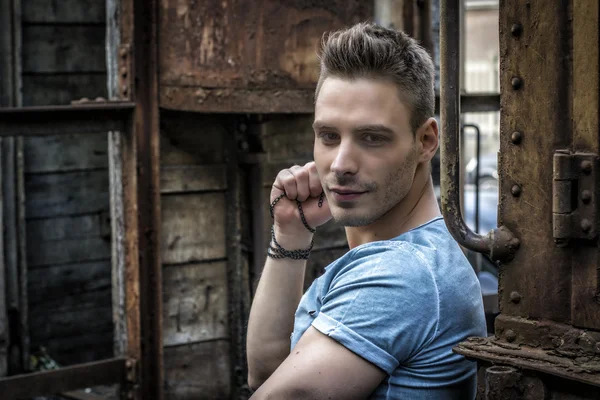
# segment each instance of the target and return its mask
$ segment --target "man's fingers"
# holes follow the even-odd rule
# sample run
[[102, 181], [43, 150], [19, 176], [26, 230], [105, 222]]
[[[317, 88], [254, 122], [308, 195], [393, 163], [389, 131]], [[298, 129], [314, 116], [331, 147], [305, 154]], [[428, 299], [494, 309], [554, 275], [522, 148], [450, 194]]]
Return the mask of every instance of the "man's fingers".
[[323, 191], [323, 189], [319, 177], [316, 166], [314, 162], [310, 162], [305, 165], [305, 168], [307, 168], [309, 176], [309, 183], [310, 195], [313, 197], [318, 197]]
[[273, 186], [278, 189], [284, 192], [289, 199], [293, 200], [297, 198], [297, 193], [296, 179], [289, 169], [286, 169], [279, 172], [277, 176]]
[[310, 194], [309, 181], [309, 173], [307, 168], [298, 166], [293, 166], [290, 170], [291, 174], [294, 176], [296, 185], [297, 195], [295, 199], [301, 202], [305, 201], [309, 198]]

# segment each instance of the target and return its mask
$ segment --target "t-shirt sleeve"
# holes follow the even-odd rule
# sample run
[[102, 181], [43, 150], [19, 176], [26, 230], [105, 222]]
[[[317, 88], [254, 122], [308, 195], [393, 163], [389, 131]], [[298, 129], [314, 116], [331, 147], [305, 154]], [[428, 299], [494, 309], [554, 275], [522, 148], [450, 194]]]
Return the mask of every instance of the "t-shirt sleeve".
[[353, 352], [390, 374], [401, 363], [406, 362], [435, 337], [439, 315], [439, 298], [435, 280], [426, 262], [411, 247], [400, 244], [391, 248], [366, 247], [357, 251], [349, 263], [342, 268], [333, 280], [322, 299], [323, 304], [318, 315], [311, 325], [322, 333], [332, 338]]

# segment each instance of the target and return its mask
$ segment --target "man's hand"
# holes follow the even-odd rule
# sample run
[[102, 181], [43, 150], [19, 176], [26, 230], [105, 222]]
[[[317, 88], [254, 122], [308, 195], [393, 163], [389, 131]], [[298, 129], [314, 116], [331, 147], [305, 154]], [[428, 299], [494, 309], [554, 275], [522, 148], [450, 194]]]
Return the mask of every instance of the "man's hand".
[[286, 249], [291, 250], [305, 248], [310, 244], [312, 233], [308, 231], [302, 222], [296, 200], [301, 202], [302, 209], [308, 225], [315, 229], [330, 220], [332, 216], [326, 198], [323, 199], [322, 208], [318, 205], [320, 196], [323, 191], [316, 167], [314, 162], [310, 162], [302, 166], [294, 166], [279, 172], [272, 187], [270, 199], [271, 203], [284, 192], [284, 197], [278, 201], [273, 210], [276, 239], [279, 244]]

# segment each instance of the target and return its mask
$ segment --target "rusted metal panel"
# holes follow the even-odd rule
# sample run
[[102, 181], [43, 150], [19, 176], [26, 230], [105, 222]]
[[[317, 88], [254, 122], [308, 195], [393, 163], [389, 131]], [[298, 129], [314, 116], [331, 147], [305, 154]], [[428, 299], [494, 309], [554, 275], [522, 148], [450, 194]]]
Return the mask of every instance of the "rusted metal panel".
[[[556, 149], [569, 148], [571, 144], [571, 69], [568, 60], [571, 24], [569, 17], [571, 13], [569, 0], [545, 3], [506, 0], [500, 3], [500, 42], [501, 124], [499, 166], [500, 190], [499, 220], [521, 239], [521, 247], [514, 260], [500, 268], [500, 310], [504, 315], [567, 322], [571, 319], [570, 293], [571, 289], [571, 277], [570, 250], [557, 247], [552, 235], [552, 180], [553, 154]], [[521, 140], [514, 143], [511, 139], [514, 132], [520, 132]], [[513, 291], [521, 296], [520, 302], [510, 301]], [[515, 184], [521, 188], [518, 196], [511, 192]]]
[[[471, 338], [466, 342], [462, 342], [456, 350], [468, 358], [475, 358], [492, 363], [512, 366], [523, 369], [542, 372], [553, 376], [594, 386], [600, 386], [600, 357], [596, 356], [579, 357], [576, 355], [549, 350], [539, 347], [533, 347], [522, 345], [514, 345], [492, 338]], [[525, 397], [516, 397], [520, 399]]]
[[129, 372], [134, 365], [133, 361], [122, 358], [115, 358], [55, 370], [19, 375], [0, 379], [0, 391], [3, 399], [14, 400], [41, 395], [47, 395], [76, 389], [118, 383], [126, 383], [126, 378]]
[[159, 37], [160, 101], [161, 107], [174, 109], [213, 112], [311, 112], [313, 93], [319, 72], [316, 49], [323, 32], [333, 30], [360, 21], [373, 18], [373, 1], [349, 1], [263, 0], [260, 4], [250, 1], [217, 0], [189, 1], [161, 0]]
[[[579, 152], [590, 152], [598, 155], [600, 151], [600, 98], [600, 52], [599, 48], [600, 36], [600, 4], [594, 0], [579, 0], [573, 2], [573, 139], [573, 150]], [[585, 328], [600, 330], [600, 304], [597, 297], [600, 292], [600, 248], [596, 240], [594, 246], [582, 246], [575, 252], [573, 261], [571, 295], [571, 316], [573, 325]], [[578, 203], [583, 207], [592, 208], [597, 216], [600, 187], [597, 176], [591, 182], [597, 188], [589, 194], [590, 198], [587, 204]], [[578, 194], [579, 201], [585, 200], [586, 195], [581, 188]], [[593, 228], [598, 229], [598, 220]]]

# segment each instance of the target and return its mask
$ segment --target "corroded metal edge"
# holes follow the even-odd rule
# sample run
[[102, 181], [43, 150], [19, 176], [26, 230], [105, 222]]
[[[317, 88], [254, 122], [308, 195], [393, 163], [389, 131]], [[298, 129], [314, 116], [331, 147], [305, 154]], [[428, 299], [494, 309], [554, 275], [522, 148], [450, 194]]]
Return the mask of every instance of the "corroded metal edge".
[[454, 347], [453, 351], [468, 358], [486, 361], [492, 363], [513, 366], [520, 368], [541, 372], [579, 382], [596, 386], [600, 386], [600, 356], [575, 357], [571, 358], [559, 354], [552, 350], [512, 344], [500, 341], [493, 338], [472, 337]]

